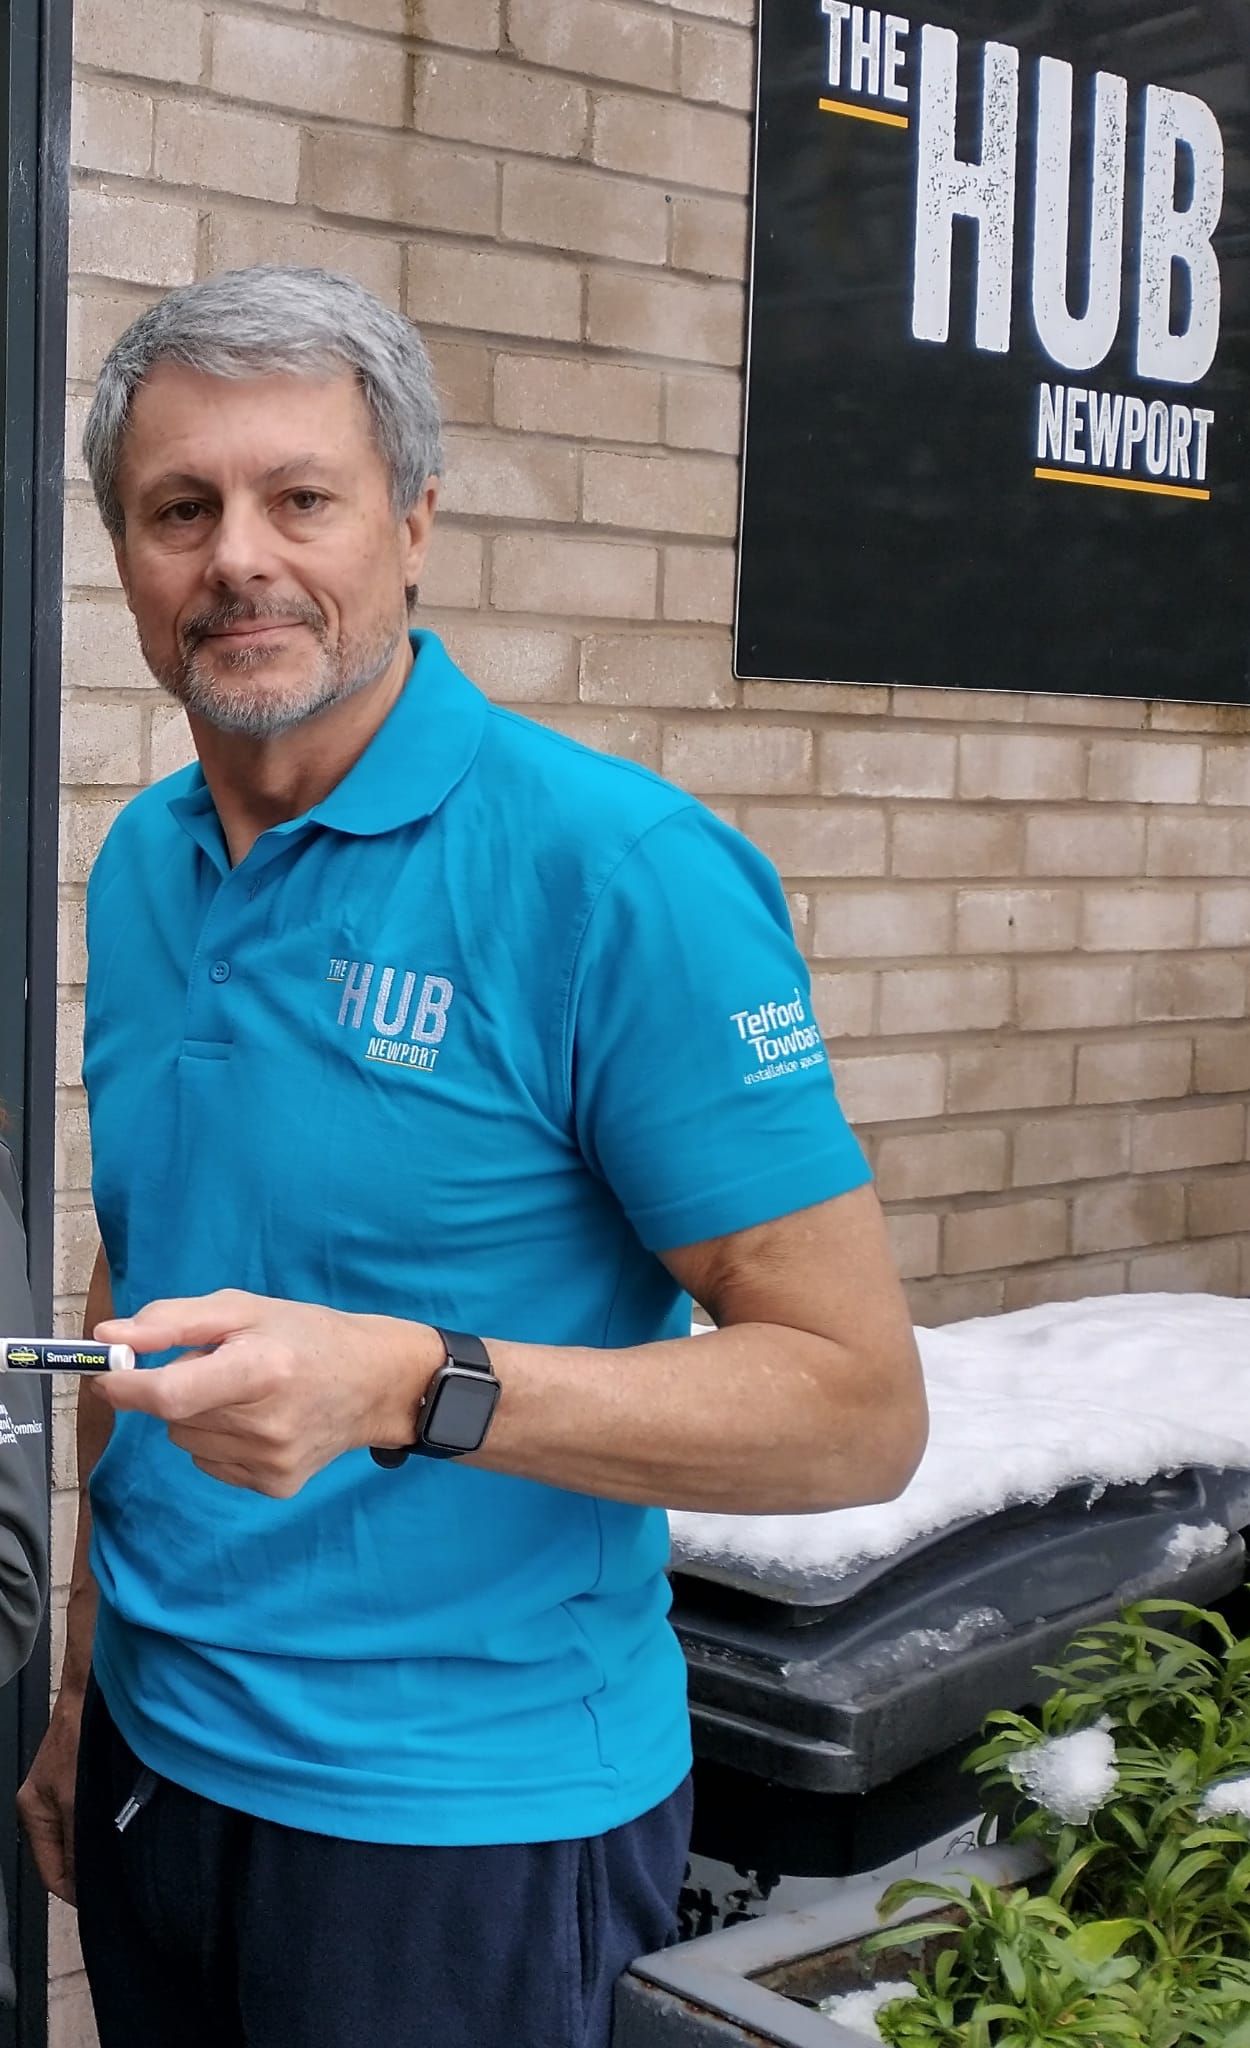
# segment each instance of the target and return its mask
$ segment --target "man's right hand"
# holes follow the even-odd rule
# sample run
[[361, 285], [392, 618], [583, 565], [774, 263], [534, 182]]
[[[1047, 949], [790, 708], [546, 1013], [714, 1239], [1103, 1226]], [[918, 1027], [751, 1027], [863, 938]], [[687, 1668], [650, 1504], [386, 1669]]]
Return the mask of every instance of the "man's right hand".
[[73, 1816], [83, 1697], [82, 1691], [63, 1688], [53, 1710], [49, 1726], [17, 1798], [17, 1808], [41, 1879], [50, 1892], [70, 1905], [75, 1905]]

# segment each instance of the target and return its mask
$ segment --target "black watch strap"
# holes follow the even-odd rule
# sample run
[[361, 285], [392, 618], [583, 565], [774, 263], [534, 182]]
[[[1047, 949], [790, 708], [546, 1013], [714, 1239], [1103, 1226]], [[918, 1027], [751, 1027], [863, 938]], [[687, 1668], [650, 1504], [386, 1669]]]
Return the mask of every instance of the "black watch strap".
[[[445, 1354], [444, 1365], [456, 1365], [464, 1369], [477, 1371], [489, 1377], [494, 1377], [490, 1357], [482, 1340], [472, 1334], [448, 1330], [438, 1326], [432, 1326], [442, 1342]], [[398, 1469], [418, 1450], [415, 1445], [402, 1447], [371, 1447], [371, 1456], [375, 1463], [386, 1469]]]

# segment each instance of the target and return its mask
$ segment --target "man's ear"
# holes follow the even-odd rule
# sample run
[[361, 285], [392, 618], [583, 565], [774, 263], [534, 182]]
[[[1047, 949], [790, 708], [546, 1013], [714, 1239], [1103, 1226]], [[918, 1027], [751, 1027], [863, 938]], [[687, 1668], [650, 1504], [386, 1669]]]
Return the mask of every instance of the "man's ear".
[[406, 539], [405, 572], [404, 582], [407, 587], [416, 586], [419, 582], [434, 528], [440, 485], [439, 478], [430, 478], [424, 487], [420, 496], [407, 514], [404, 522]]
[[129, 609], [133, 610], [131, 599], [130, 582], [127, 569], [124, 539], [115, 537], [112, 542], [115, 563], [120, 583]]

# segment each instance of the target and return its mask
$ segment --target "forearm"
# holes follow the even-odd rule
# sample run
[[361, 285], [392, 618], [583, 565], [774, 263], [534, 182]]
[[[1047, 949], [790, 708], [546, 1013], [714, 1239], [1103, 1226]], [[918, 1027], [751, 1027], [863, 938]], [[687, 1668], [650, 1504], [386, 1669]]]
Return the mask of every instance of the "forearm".
[[[784, 1513], [834, 1510], [892, 1498], [908, 1483], [924, 1444], [924, 1397], [909, 1344], [871, 1364], [827, 1338], [762, 1323], [745, 1323], [703, 1335], [615, 1351], [522, 1345], [487, 1339], [503, 1392], [487, 1444], [471, 1463], [578, 1492], [638, 1503], [713, 1512]], [[407, 1386], [410, 1405], [390, 1410], [386, 1441], [410, 1441], [416, 1403], [443, 1356], [434, 1332], [411, 1329], [396, 1384]]]
[[[85, 1381], [79, 1388], [76, 1423], [79, 1499], [76, 1539], [67, 1616], [66, 1645], [61, 1677], [62, 1691], [81, 1694], [90, 1673], [98, 1598], [98, 1590], [89, 1563], [92, 1526], [89, 1493], [90, 1476], [109, 1442], [113, 1425], [112, 1411], [93, 1397]], [[111, 1292], [107, 1269], [101, 1252], [92, 1275], [84, 1320], [84, 1334], [90, 1338], [97, 1324], [111, 1315]]]

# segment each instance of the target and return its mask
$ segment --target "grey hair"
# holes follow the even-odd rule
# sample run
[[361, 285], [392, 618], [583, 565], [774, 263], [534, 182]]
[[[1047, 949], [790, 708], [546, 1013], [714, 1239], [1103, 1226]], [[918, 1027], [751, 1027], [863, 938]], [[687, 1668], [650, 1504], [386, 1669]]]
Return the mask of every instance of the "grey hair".
[[441, 413], [429, 356], [417, 329], [354, 279], [322, 269], [262, 265], [221, 273], [168, 293], [129, 327], [105, 358], [84, 433], [83, 450], [103, 524], [115, 539], [124, 534], [124, 517], [118, 490], [118, 470], [134, 397], [148, 374], [160, 362], [171, 362], [212, 377], [233, 378], [287, 373], [321, 379], [353, 370], [371, 413], [377, 443], [390, 472], [394, 510], [400, 518], [416, 503], [427, 480], [442, 471]]

